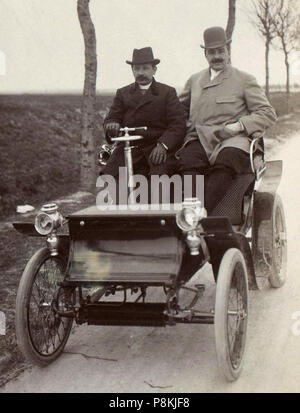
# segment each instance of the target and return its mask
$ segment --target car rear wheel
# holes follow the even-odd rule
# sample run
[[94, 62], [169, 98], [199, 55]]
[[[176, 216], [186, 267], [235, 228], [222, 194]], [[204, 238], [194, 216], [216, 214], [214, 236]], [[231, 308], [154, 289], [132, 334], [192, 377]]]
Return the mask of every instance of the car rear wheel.
[[272, 246], [272, 260], [271, 264], [272, 268], [269, 279], [271, 286], [277, 288], [281, 287], [285, 283], [286, 279], [287, 269], [287, 239], [285, 217], [281, 198], [277, 194], [275, 201], [273, 209], [273, 214], [272, 237], [273, 241]]
[[254, 222], [255, 229], [253, 247], [253, 256], [257, 283], [260, 289], [268, 288], [270, 285], [275, 288], [279, 288], [285, 283], [287, 271], [287, 239], [285, 217], [282, 201], [279, 195], [276, 193], [272, 206], [272, 210], [270, 214], [270, 218], [257, 223]]
[[63, 306], [66, 298], [64, 291], [56, 284], [60, 281], [63, 281], [66, 262], [62, 255], [52, 256], [47, 248], [42, 248], [33, 255], [26, 266], [21, 278], [18, 290], [16, 302], [16, 334], [19, 347], [26, 358], [32, 363], [40, 366], [44, 366], [55, 360], [59, 356], [63, 350], [70, 334], [72, 326], [73, 319], [59, 316], [54, 308], [58, 306]]
[[214, 319], [215, 325], [215, 340], [217, 356], [219, 368], [223, 376], [229, 381], [234, 381], [240, 376], [243, 364], [243, 358], [245, 350], [248, 314], [248, 284], [246, 263], [242, 254], [237, 248], [231, 248], [224, 253], [219, 269], [216, 289], [215, 310], [215, 315]]

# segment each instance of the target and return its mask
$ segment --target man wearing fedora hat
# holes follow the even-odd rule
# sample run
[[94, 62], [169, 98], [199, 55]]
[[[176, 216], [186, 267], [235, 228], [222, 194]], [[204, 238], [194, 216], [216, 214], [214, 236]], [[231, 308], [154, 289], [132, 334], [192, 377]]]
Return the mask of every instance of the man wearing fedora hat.
[[251, 172], [249, 155], [250, 143], [253, 134], [261, 136], [266, 129], [276, 121], [276, 114], [254, 77], [231, 66], [227, 45], [232, 41], [226, 38], [226, 33], [222, 27], [211, 27], [204, 31], [204, 45], [200, 45], [204, 49], [209, 68], [191, 76], [187, 82], [180, 99], [185, 108], [188, 117], [187, 132], [184, 143], [176, 155], [179, 159], [179, 169], [183, 175], [208, 175], [207, 184], [205, 191], [205, 203], [209, 214], [225, 194], [235, 175]]
[[[119, 135], [120, 127], [139, 127], [146, 126], [148, 130], [139, 132], [143, 139], [134, 144], [134, 148], [132, 152], [134, 174], [172, 174], [176, 160], [174, 156], [175, 151], [182, 145], [186, 130], [186, 124], [184, 110], [178, 99], [175, 89], [165, 84], [157, 82], [154, 78], [160, 60], [154, 58], [151, 46], [140, 49], [134, 49], [132, 60], [125, 62], [131, 66], [135, 82], [129, 85], [117, 90], [114, 100], [104, 124], [105, 135], [109, 144], [111, 138]], [[119, 144], [101, 173], [117, 176], [120, 167], [124, 166], [124, 144]]]

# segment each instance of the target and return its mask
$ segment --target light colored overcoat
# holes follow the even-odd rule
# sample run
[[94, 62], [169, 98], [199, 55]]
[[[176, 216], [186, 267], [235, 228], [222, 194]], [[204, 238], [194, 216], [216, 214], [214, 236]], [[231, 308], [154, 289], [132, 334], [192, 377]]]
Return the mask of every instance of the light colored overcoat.
[[[184, 145], [191, 140], [199, 138], [209, 158], [211, 164], [213, 164], [218, 153], [225, 147], [234, 147], [249, 152], [250, 147], [251, 135], [262, 136], [265, 130], [273, 124], [277, 120], [276, 113], [266, 97], [264, 92], [254, 77], [229, 65], [211, 81], [209, 68], [191, 76], [187, 82], [180, 98], [181, 102], [185, 107], [188, 113], [188, 130]], [[240, 120], [245, 130], [237, 135], [221, 138], [218, 132], [222, 131], [226, 124], [233, 123]], [[176, 154], [180, 154], [181, 148]]]

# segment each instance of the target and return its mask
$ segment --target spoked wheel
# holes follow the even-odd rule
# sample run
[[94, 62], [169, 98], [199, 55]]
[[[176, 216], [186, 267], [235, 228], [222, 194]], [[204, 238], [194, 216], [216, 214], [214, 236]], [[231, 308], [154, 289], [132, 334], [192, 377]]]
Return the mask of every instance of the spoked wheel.
[[60, 281], [63, 281], [66, 263], [62, 256], [53, 257], [47, 248], [42, 248], [35, 253], [26, 266], [21, 279], [18, 290], [16, 304], [16, 332], [18, 344], [25, 357], [35, 364], [40, 366], [44, 366], [55, 360], [62, 352], [70, 334], [72, 326], [73, 319], [59, 316], [54, 308], [64, 309], [66, 304], [69, 299], [64, 291], [56, 284]]
[[241, 252], [237, 248], [233, 248], [226, 251], [221, 261], [218, 274], [216, 291], [215, 314], [214, 320], [215, 324], [215, 339], [217, 356], [219, 368], [225, 378], [229, 381], [235, 381], [239, 376], [242, 369], [246, 340], [248, 313], [248, 289], [247, 270], [244, 258]]
[[281, 287], [285, 283], [287, 270], [287, 237], [284, 211], [282, 202], [280, 196], [276, 193], [269, 219], [256, 223], [253, 244], [253, 254], [257, 284], [260, 289], [264, 289], [270, 286], [277, 288]]
[[271, 285], [276, 288], [280, 287], [284, 284], [286, 279], [287, 265], [287, 237], [286, 230], [285, 217], [282, 203], [281, 198], [277, 195], [275, 199], [273, 210], [273, 235], [272, 256], [271, 269], [269, 279]]

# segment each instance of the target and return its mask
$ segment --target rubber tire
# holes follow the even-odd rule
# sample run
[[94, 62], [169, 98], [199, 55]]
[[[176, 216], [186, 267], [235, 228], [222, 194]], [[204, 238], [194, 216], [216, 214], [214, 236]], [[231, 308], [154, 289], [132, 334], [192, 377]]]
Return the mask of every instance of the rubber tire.
[[216, 290], [214, 323], [215, 331], [215, 343], [219, 370], [225, 379], [231, 382], [237, 380], [241, 373], [243, 365], [246, 342], [247, 328], [247, 320], [244, 334], [242, 340], [242, 351], [241, 360], [238, 368], [234, 368], [231, 362], [230, 357], [228, 341], [228, 333], [227, 329], [228, 319], [227, 314], [229, 295], [232, 277], [234, 273], [235, 266], [239, 263], [241, 263], [243, 270], [243, 279], [245, 284], [246, 298], [246, 306], [247, 318], [248, 316], [248, 284], [247, 269], [244, 257], [240, 251], [236, 248], [232, 248], [227, 250], [224, 254], [220, 264], [218, 275]]
[[[269, 281], [272, 287], [279, 288], [285, 283], [287, 274], [287, 250], [286, 229], [286, 225], [285, 216], [282, 201], [278, 193], [275, 198], [273, 209], [272, 222], [272, 259], [271, 261], [272, 271], [270, 272]], [[281, 263], [281, 269], [279, 273], [277, 269], [275, 261], [276, 260], [275, 256], [277, 255], [275, 243], [275, 238], [276, 234], [275, 230], [276, 226], [277, 213], [279, 213], [281, 216], [283, 227], [283, 232], [285, 236], [285, 243], [283, 255]]]
[[[29, 331], [27, 310], [30, 302], [30, 295], [36, 274], [40, 267], [47, 259], [51, 257], [49, 250], [45, 247], [38, 250], [31, 258], [28, 262], [25, 268], [20, 281], [16, 301], [16, 305], [15, 326], [18, 346], [25, 357], [33, 364], [43, 367], [49, 364], [59, 357], [65, 346], [69, 337], [72, 327], [73, 319], [67, 319], [68, 322], [66, 332], [61, 344], [54, 353], [48, 356], [43, 356], [36, 351], [30, 337]], [[61, 260], [63, 267], [66, 263], [62, 256], [56, 257]]]
[[285, 241], [285, 246], [282, 263], [282, 271], [278, 272], [276, 265], [276, 244], [275, 246], [276, 236], [275, 230], [276, 224], [276, 218], [277, 210], [281, 214], [284, 232], [286, 236], [286, 228], [284, 211], [281, 197], [276, 193], [272, 205], [272, 210], [269, 219], [262, 220], [256, 230], [257, 231], [253, 245], [253, 256], [256, 276], [259, 289], [265, 289], [270, 287], [270, 285], [275, 288], [281, 287], [286, 282], [287, 264], [287, 251], [286, 238]]

